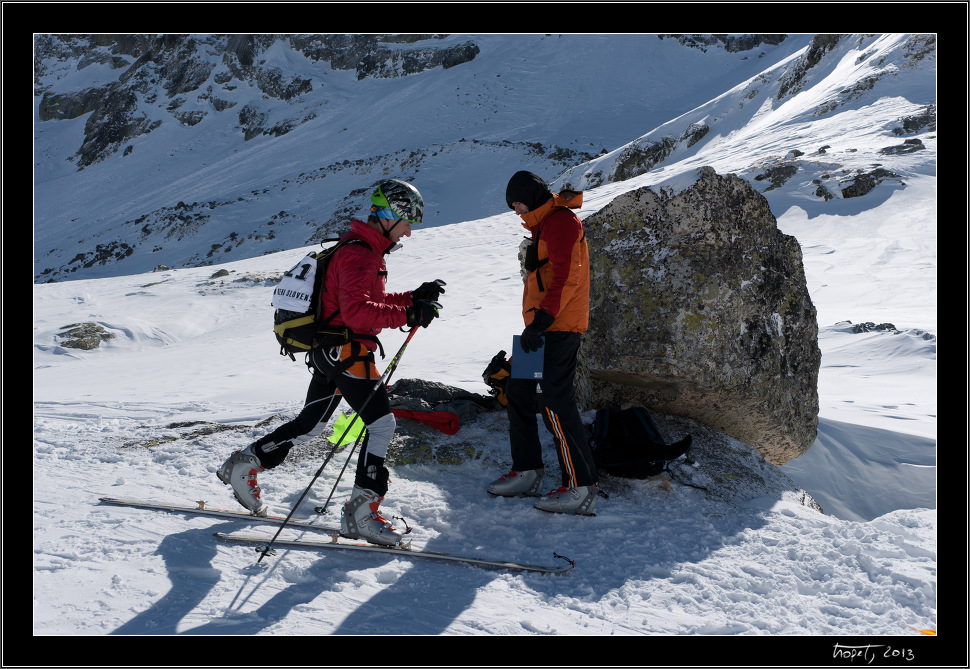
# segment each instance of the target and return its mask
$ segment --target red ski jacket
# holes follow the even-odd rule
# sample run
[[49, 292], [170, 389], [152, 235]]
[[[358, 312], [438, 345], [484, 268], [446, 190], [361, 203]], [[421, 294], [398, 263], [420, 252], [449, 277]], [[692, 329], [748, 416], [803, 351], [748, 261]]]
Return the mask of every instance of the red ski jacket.
[[[321, 291], [321, 315], [325, 319], [336, 312], [329, 324], [348, 326], [354, 333], [375, 336], [385, 328], [404, 327], [407, 322], [405, 307], [413, 305], [409, 292], [385, 293], [387, 271], [384, 258], [391, 244], [390, 240], [360, 220], [354, 219], [351, 223], [351, 231], [340, 239], [361, 239], [368, 245], [350, 244], [341, 248], [330, 261], [325, 278], [325, 290]], [[377, 343], [368, 339], [360, 339], [361, 343], [372, 351], [377, 350]]]

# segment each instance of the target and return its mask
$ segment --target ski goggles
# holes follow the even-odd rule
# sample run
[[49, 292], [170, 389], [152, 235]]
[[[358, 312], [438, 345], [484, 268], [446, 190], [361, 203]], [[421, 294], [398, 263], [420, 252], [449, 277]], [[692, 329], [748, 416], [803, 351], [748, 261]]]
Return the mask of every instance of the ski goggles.
[[413, 215], [413, 210], [411, 206], [398, 203], [395, 205], [398, 211], [388, 207], [380, 207], [374, 204], [371, 208], [371, 212], [376, 216], [383, 219], [395, 221], [402, 220], [413, 224], [417, 224], [421, 223], [422, 213], [420, 207], [417, 216]]
[[401, 219], [391, 208], [372, 206], [371, 210], [373, 214], [379, 218], [395, 221]]

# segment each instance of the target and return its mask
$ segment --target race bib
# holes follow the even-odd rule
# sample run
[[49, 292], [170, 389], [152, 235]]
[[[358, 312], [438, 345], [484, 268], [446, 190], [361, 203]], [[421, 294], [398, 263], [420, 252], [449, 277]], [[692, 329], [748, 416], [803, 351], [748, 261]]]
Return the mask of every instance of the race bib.
[[303, 313], [310, 309], [317, 265], [316, 254], [311, 252], [292, 268], [285, 273], [274, 291], [272, 302], [273, 308]]

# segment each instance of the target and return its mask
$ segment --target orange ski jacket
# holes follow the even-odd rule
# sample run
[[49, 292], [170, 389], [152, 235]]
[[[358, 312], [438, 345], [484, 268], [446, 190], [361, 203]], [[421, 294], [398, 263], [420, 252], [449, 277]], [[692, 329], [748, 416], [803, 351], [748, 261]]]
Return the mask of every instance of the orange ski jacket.
[[589, 269], [588, 248], [581, 219], [569, 209], [582, 207], [582, 192], [562, 191], [534, 210], [522, 215], [523, 226], [530, 231], [537, 250], [538, 267], [527, 275], [523, 293], [523, 316], [526, 326], [532, 322], [535, 309], [542, 309], [555, 318], [548, 331], [584, 332], [588, 329], [589, 312]]

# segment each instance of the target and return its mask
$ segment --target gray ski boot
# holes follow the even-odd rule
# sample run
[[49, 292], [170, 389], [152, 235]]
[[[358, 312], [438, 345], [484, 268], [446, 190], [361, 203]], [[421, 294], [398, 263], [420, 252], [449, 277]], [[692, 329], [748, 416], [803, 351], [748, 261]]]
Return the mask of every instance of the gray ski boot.
[[395, 545], [401, 542], [403, 533], [396, 529], [380, 513], [379, 506], [383, 498], [373, 491], [355, 485], [350, 499], [343, 507], [341, 517], [341, 536], [353, 539], [361, 538], [371, 543], [386, 545]]
[[536, 497], [541, 495], [540, 491], [545, 470], [541, 468], [536, 470], [512, 471], [492, 482], [487, 488], [488, 493], [499, 496], [513, 496], [522, 495]]
[[569, 488], [561, 487], [541, 497], [535, 504], [535, 508], [548, 512], [585, 515], [595, 515], [599, 491], [598, 484], [587, 486], [579, 486], [575, 488]]
[[234, 452], [217, 471], [217, 476], [224, 484], [231, 485], [234, 496], [241, 505], [255, 515], [267, 515], [268, 509], [260, 498], [261, 490], [257, 481], [257, 474], [264, 470], [254, 451], [254, 445], [250, 445], [244, 449]]

